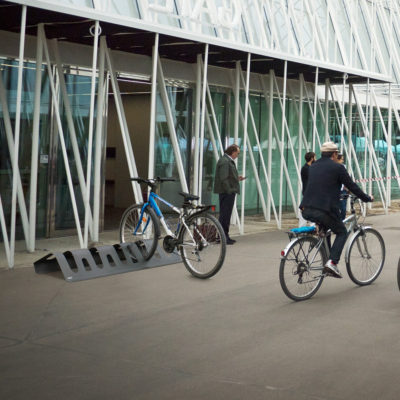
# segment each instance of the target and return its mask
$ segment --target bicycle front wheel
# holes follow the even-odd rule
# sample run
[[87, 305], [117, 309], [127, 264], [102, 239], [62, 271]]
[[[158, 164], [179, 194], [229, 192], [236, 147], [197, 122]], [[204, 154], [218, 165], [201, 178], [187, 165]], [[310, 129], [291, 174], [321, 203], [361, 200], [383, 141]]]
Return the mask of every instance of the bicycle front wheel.
[[299, 301], [309, 299], [317, 292], [321, 285], [324, 278], [323, 272], [323, 268], [327, 260], [327, 257], [323, 248], [317, 246], [319, 240], [312, 236], [305, 236], [293, 240], [285, 250], [285, 254], [281, 260], [279, 275], [280, 283], [283, 291], [289, 298], [295, 301]]
[[182, 226], [178, 240], [180, 251], [184, 265], [193, 276], [203, 279], [210, 278], [219, 271], [223, 264], [226, 252], [226, 239], [223, 229], [217, 219], [213, 216], [209, 214], [204, 213], [190, 217], [184, 222], [187, 224]]
[[155, 252], [160, 234], [160, 229], [157, 217], [154, 211], [149, 206], [144, 210], [142, 218], [140, 218], [143, 205], [143, 203], [139, 204], [135, 204], [126, 209], [122, 217], [119, 230], [121, 243], [128, 242], [136, 243], [141, 250], [144, 258], [147, 260], [151, 258]]
[[381, 272], [385, 261], [385, 248], [384, 241], [379, 232], [372, 228], [367, 227], [358, 231], [349, 244], [349, 250], [346, 259], [346, 266], [348, 274], [352, 281], [358, 285], [363, 286], [368, 285], [375, 281]]

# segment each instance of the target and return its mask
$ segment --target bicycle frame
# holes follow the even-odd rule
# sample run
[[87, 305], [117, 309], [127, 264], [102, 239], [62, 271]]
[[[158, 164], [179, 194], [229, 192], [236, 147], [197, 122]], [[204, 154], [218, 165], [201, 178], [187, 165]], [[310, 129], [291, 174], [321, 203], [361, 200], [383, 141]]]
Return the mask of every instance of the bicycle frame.
[[[176, 233], [172, 232], [165, 221], [163, 214], [156, 201], [156, 199], [160, 201], [172, 209], [175, 213], [179, 214], [180, 220], [183, 215], [182, 211], [162, 198], [152, 191], [151, 191], [147, 202], [143, 204], [140, 215], [139, 219], [138, 224], [135, 229], [134, 233], [135, 235], [139, 227], [143, 220], [143, 216], [144, 212], [147, 207], [151, 207], [155, 212], [160, 221], [160, 222], [167, 234], [175, 238], [176, 238]], [[149, 221], [147, 221], [144, 231], [146, 230], [148, 225]], [[178, 232], [180, 224], [180, 221], [178, 223], [178, 227], [176, 232]]]

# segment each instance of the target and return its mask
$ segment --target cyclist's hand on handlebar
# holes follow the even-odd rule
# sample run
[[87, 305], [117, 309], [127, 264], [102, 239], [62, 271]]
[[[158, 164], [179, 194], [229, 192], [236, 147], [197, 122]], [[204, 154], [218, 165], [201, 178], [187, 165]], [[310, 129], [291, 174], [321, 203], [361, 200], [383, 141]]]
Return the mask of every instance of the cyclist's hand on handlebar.
[[374, 196], [372, 195], [369, 197], [371, 198], [371, 202], [375, 201], [374, 200]]

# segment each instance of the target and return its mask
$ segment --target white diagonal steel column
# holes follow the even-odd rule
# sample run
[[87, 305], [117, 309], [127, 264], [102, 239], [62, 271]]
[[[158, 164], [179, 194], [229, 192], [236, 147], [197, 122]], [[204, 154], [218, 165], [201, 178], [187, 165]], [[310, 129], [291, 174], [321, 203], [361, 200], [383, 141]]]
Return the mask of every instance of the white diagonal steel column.
[[151, 80], [152, 84], [151, 91], [150, 121], [149, 144], [149, 155], [148, 174], [148, 178], [150, 179], [154, 178], [155, 149], [155, 139], [156, 117], [156, 106], [157, 84], [157, 71], [158, 53], [159, 39], [159, 35], [160, 34], [156, 33], [155, 38], [155, 42], [153, 47], [152, 58], [152, 71]]
[[[76, 165], [77, 175], [79, 183], [82, 196], [82, 200], [86, 198], [86, 194], [87, 186], [85, 180], [80, 151], [79, 146], [77, 139], [76, 131], [72, 114], [71, 104], [69, 98], [64, 75], [63, 69], [59, 52], [57, 39], [52, 39], [50, 43], [52, 47], [53, 53], [55, 59], [59, 85], [63, 102], [68, 129], [70, 139]], [[45, 41], [45, 33], [42, 26], [41, 30]]]
[[94, 242], [99, 242], [99, 230], [100, 208], [101, 178], [101, 158], [103, 147], [103, 140], [105, 129], [103, 125], [104, 119], [104, 111], [105, 97], [108, 96], [104, 79], [105, 65], [105, 53], [104, 42], [100, 42], [99, 59], [98, 90], [97, 101], [96, 130], [95, 143], [94, 175], [93, 202], [93, 222], [92, 237]]
[[10, 269], [11, 267], [11, 259], [10, 248], [10, 244], [8, 236], [6, 223], [4, 215], [4, 211], [1, 198], [1, 193], [0, 196], [0, 220], [3, 238], [3, 240], [7, 261]]
[[[376, 154], [372, 142], [372, 131], [367, 125], [361, 103], [359, 102], [358, 97], [356, 92], [354, 90], [354, 98], [357, 105], [358, 110], [363, 128], [368, 135], [369, 140], [368, 142], [369, 148], [369, 152], [372, 158], [370, 161], [370, 168], [374, 170], [375, 177], [379, 178], [377, 182], [380, 193], [382, 204], [386, 205], [386, 198], [385, 185], [383, 184], [382, 177], [379, 167], [379, 163], [377, 159]], [[372, 170], [369, 177], [372, 178]], [[371, 104], [372, 107], [372, 101]]]
[[[21, 24], [19, 50], [19, 60], [18, 75], [17, 88], [16, 111], [15, 117], [14, 140], [14, 151], [12, 167], [13, 172], [12, 189], [11, 212], [10, 243], [10, 268], [14, 267], [15, 244], [16, 222], [17, 192], [17, 188], [19, 169], [18, 161], [19, 157], [20, 124], [22, 91], [22, 81], [24, 56], [25, 36], [26, 22], [27, 6], [22, 6]], [[25, 238], [29, 246], [29, 237]]]
[[318, 83], [319, 69], [317, 66], [315, 74], [315, 83], [314, 100], [313, 119], [313, 125], [312, 144], [312, 151], [315, 152], [315, 145], [317, 130], [316, 125], [317, 115], [317, 111], [318, 91]]
[[201, 205], [202, 199], [202, 189], [203, 169], [204, 147], [204, 141], [205, 119], [205, 114], [207, 110], [206, 103], [206, 94], [207, 80], [208, 62], [208, 58], [209, 46], [210, 45], [206, 44], [205, 49], [203, 71], [202, 96], [202, 107], [201, 111], [200, 132], [200, 141], [199, 164], [199, 175], [198, 179], [199, 179], [198, 183], [199, 191], [198, 189], [199, 202]]
[[199, 155], [200, 127], [201, 103], [201, 70], [202, 55], [198, 53], [197, 57], [196, 72], [196, 92], [195, 115], [195, 130], [194, 132], [195, 136], [194, 157], [194, 161], [193, 192], [197, 196], [199, 187], [198, 183], [199, 171]]
[[[353, 125], [352, 120], [353, 116], [352, 103], [352, 99], [353, 85], [349, 83], [349, 88], [348, 95], [349, 93], [348, 108], [349, 108], [348, 115], [348, 150], [350, 150], [352, 145], [352, 127]], [[352, 160], [352, 156], [351, 151], [349, 151], [347, 157], [348, 157], [347, 164], [347, 168], [350, 175], [351, 176], [353, 175]]]
[[234, 144], [238, 144], [239, 121], [240, 97], [240, 62], [238, 61], [236, 62], [235, 77], [235, 87], [234, 85], [235, 101], [234, 122]]
[[[388, 111], [388, 118], [387, 141], [388, 150], [387, 155], [387, 190], [386, 188], [387, 194], [387, 207], [390, 207], [391, 203], [391, 181], [390, 176], [391, 178], [392, 164], [392, 156], [393, 158], [393, 166], [395, 171], [397, 170], [397, 166], [393, 155], [392, 148], [392, 86], [389, 82], [389, 88]], [[398, 171], [395, 175], [398, 176]]]
[[[3, 84], [2, 72], [0, 69], [0, 104], [2, 107], [3, 115], [3, 119], [8, 147], [10, 156], [11, 164], [12, 165], [14, 161], [14, 142], [13, 131], [8, 107], [7, 100], [6, 91]], [[29, 249], [29, 222], [22, 184], [19, 168], [17, 170], [17, 195], [18, 203], [20, 210], [22, 225], [27, 248]]]
[[90, 99], [89, 120], [87, 164], [86, 179], [86, 195], [84, 199], [85, 210], [84, 227], [84, 242], [86, 248], [88, 245], [89, 217], [89, 213], [91, 209], [90, 201], [91, 187], [92, 157], [93, 149], [92, 150], [93, 140], [94, 112], [96, 82], [97, 66], [98, 42], [100, 29], [98, 19], [95, 22], [95, 30], [93, 44], [92, 69], [91, 84], [91, 95]]
[[161, 98], [163, 103], [172, 144], [173, 146], [179, 176], [182, 190], [186, 192], [188, 191], [188, 186], [186, 180], [183, 164], [182, 160], [178, 141], [175, 128], [171, 109], [165, 84], [165, 81], [160, 58], [158, 58], [158, 74], [157, 78], [160, 91]]
[[325, 82], [325, 141], [329, 141], [329, 79], [326, 79]]
[[[79, 240], [81, 248], [85, 247], [83, 241], [78, 211], [77, 206], [71, 174], [64, 136], [62, 124], [60, 114], [59, 108], [57, 106], [54, 108], [55, 112], [56, 120], [60, 142], [61, 145], [64, 163], [71, 200], [74, 216], [76, 226]], [[55, 89], [54, 80], [48, 48], [46, 40], [43, 26], [38, 26], [38, 36], [40, 34], [43, 45], [44, 50], [45, 60], [47, 64], [48, 73], [51, 92], [53, 99], [57, 99], [57, 94]]]
[[283, 190], [283, 174], [284, 166], [283, 168], [284, 158], [284, 153], [285, 141], [284, 143], [285, 135], [285, 128], [284, 124], [286, 108], [286, 95], [287, 73], [287, 60], [284, 64], [283, 91], [283, 97], [282, 114], [281, 137], [281, 148], [280, 154], [281, 158], [280, 163], [280, 183], [279, 206], [279, 229], [283, 228], [282, 227], [282, 212]]
[[[210, 118], [208, 113], [206, 113], [206, 118], [208, 126], [210, 131], [211, 139], [213, 141], [213, 145], [215, 145], [217, 150], [217, 142], [219, 144], [220, 150], [219, 154], [222, 156], [224, 153], [224, 148], [222, 144], [221, 135], [220, 130], [219, 132], [218, 124], [213, 104], [209, 87], [207, 82], [207, 93], [209, 105], [210, 106], [213, 123], [216, 135], [217, 135], [217, 141], [215, 141], [211, 125]], [[233, 209], [232, 217], [234, 221], [238, 226], [240, 231], [240, 221], [237, 209], [236, 202], [236, 196], [235, 201]], [[218, 151], [215, 151], [214, 154], [216, 160], [218, 161]]]
[[345, 110], [345, 83], [347, 79], [347, 74], [343, 72], [342, 96], [341, 113], [341, 124], [340, 131], [341, 135], [340, 146], [340, 151], [342, 154], [343, 150], [343, 140], [344, 140], [343, 136], [344, 132]]
[[[303, 134], [302, 136], [303, 128], [303, 85], [300, 79], [299, 80], [299, 123], [298, 136], [299, 140], [298, 153], [298, 166], [302, 165], [302, 142]], [[302, 182], [301, 178], [298, 182], [298, 204], [300, 204], [302, 192], [303, 190], [302, 186]]]
[[[387, 145], [387, 160], [390, 165], [390, 169], [387, 169], [387, 177], [391, 177], [391, 164], [392, 164], [396, 176], [398, 177], [399, 173], [394, 155], [393, 154], [391, 143], [391, 112], [392, 112], [391, 108], [391, 104], [389, 110], [388, 109], [389, 115], [389, 119], [390, 123], [388, 127], [390, 130], [390, 134], [386, 128], [385, 124], [378, 102], [376, 95], [373, 89], [371, 91], [372, 97], [374, 100], [375, 104], [380, 120], [382, 128]], [[386, 196], [387, 208], [390, 204], [390, 195], [391, 185], [387, 184]], [[400, 179], [396, 178], [397, 181], [400, 188]], [[390, 178], [386, 179], [390, 181]], [[390, 103], [391, 103], [390, 98], [389, 99]], [[388, 95], [391, 97], [391, 94]]]
[[212, 144], [214, 159], [217, 160], [218, 160], [219, 156], [220, 156], [218, 152], [218, 146], [216, 141], [215, 138], [212, 125], [211, 122], [209, 113], [207, 112], [205, 115], [206, 122], [208, 131], [209, 131], [210, 139]]
[[[301, 179], [299, 165], [298, 165], [296, 156], [288, 124], [287, 122], [286, 115], [284, 115], [283, 120], [285, 130], [287, 133], [287, 137], [289, 145], [291, 151], [296, 172], [298, 176], [298, 179]], [[279, 89], [278, 83], [276, 77], [274, 76], [276, 91], [281, 108], [283, 111], [283, 104]]]
[[[252, 146], [250, 141], [248, 131], [245, 141], [249, 150], [249, 154], [250, 156], [257, 188], [260, 198], [264, 216], [267, 222], [267, 212], [266, 205], [262, 188], [258, 172], [256, 166], [252, 149]], [[261, 160], [262, 167], [265, 175], [267, 186], [269, 189], [269, 182], [261, 149], [261, 146], [258, 137], [257, 127], [256, 127], [250, 103], [248, 105], [248, 111], [253, 128], [254, 134], [259, 152]], [[242, 72], [240, 67], [240, 74], [243, 86], [247, 85], [244, 80]], [[245, 118], [240, 107], [239, 112], [244, 125]]]
[[[269, 99], [268, 110], [268, 153], [267, 158], [268, 164], [267, 168], [268, 178], [272, 185], [272, 153], [273, 131], [273, 92], [274, 74], [274, 70], [270, 69], [269, 72], [269, 93], [264, 88], [264, 95], [266, 100]], [[273, 201], [272, 193], [267, 199], [267, 220], [270, 221], [270, 213], [271, 205]]]
[[[217, 135], [218, 142], [216, 144], [216, 149], [220, 148], [220, 154], [222, 155], [224, 154], [224, 150], [221, 139], [221, 135], [219, 129], [217, 120], [210, 91], [208, 83], [207, 83], [206, 87], [207, 91], [207, 95], [208, 101], [212, 116], [212, 119], [215, 131]], [[206, 113], [206, 118], [208, 114], [209, 113]]]
[[[308, 92], [307, 85], [302, 74], [300, 74], [300, 80], [302, 81], [305, 93], [305, 99], [307, 100], [308, 108], [309, 108], [313, 123], [313, 130], [314, 132], [314, 121], [316, 120], [316, 116], [314, 112], [314, 106], [315, 102], [313, 102], [313, 107], [311, 104], [311, 96]], [[315, 134], [313, 133], [311, 143], [311, 149], [312, 151], [313, 142], [313, 140], [315, 144], [315, 138], [317, 139], [319, 147], [320, 145], [321, 147], [321, 143], [317, 127], [316, 130]], [[315, 93], [314, 96], [315, 98]]]
[[32, 142], [31, 167], [30, 189], [29, 216], [30, 221], [29, 224], [29, 243], [28, 252], [34, 252], [35, 248], [36, 219], [37, 193], [38, 160], [39, 154], [39, 138], [40, 116], [40, 109], [42, 73], [43, 46], [39, 34], [37, 37], [36, 62], [35, 91], [34, 94], [34, 106], [33, 121]]
[[[247, 60], [246, 84], [245, 89], [245, 112], [244, 119], [243, 142], [243, 146], [242, 154], [243, 152], [242, 161], [242, 172], [243, 176], [246, 176], [246, 139], [248, 135], [247, 125], [248, 119], [249, 97], [250, 76], [251, 60], [251, 53], [248, 53]], [[241, 201], [241, 224], [240, 229], [241, 229], [240, 233], [243, 234], [244, 232], [244, 223], [245, 193], [246, 195], [245, 188], [245, 184], [246, 180], [242, 180]]]
[[[121, 133], [123, 141], [130, 177], [136, 177], [138, 176], [136, 164], [133, 151], [128, 128], [121, 95], [118, 84], [116, 73], [110, 52], [106, 45], [106, 39], [103, 35], [101, 38], [104, 42], [105, 53], [111, 81], [117, 113], [120, 125]], [[143, 199], [139, 184], [135, 181], [131, 181], [132, 189], [135, 197], [135, 201], [141, 203]]]

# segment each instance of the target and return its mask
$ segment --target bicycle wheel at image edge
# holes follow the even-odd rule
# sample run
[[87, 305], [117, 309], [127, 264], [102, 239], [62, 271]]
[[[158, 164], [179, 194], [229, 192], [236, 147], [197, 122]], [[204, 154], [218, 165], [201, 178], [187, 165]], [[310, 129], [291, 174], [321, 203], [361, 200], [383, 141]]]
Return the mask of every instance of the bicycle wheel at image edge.
[[209, 214], [199, 214], [188, 218], [186, 222], [187, 227], [183, 226], [180, 232], [178, 240], [180, 251], [184, 265], [193, 276], [203, 279], [209, 278], [216, 274], [220, 269], [224, 261], [226, 252], [226, 238], [222, 227], [216, 218]]
[[397, 281], [399, 289], [400, 291], [400, 257], [398, 262], [397, 277]]
[[346, 266], [348, 274], [352, 281], [358, 285], [363, 286], [368, 285], [375, 281], [381, 272], [385, 261], [385, 248], [384, 241], [379, 232], [372, 228], [366, 227], [361, 230], [351, 239], [346, 256]]
[[295, 301], [301, 301], [311, 298], [317, 292], [321, 285], [324, 278], [322, 271], [327, 258], [323, 247], [317, 248], [318, 239], [311, 236], [306, 236], [295, 239], [291, 242], [285, 250], [285, 254], [281, 260], [279, 274], [280, 284], [285, 294], [291, 299]]
[[142, 251], [143, 256], [147, 261], [152, 257], [157, 247], [158, 239], [160, 235], [160, 229], [158, 220], [154, 210], [148, 207], [144, 211], [142, 220], [136, 231], [138, 225], [143, 203], [141, 204], [135, 204], [126, 209], [121, 219], [119, 232], [120, 234], [120, 243], [131, 242], [136, 243]]

